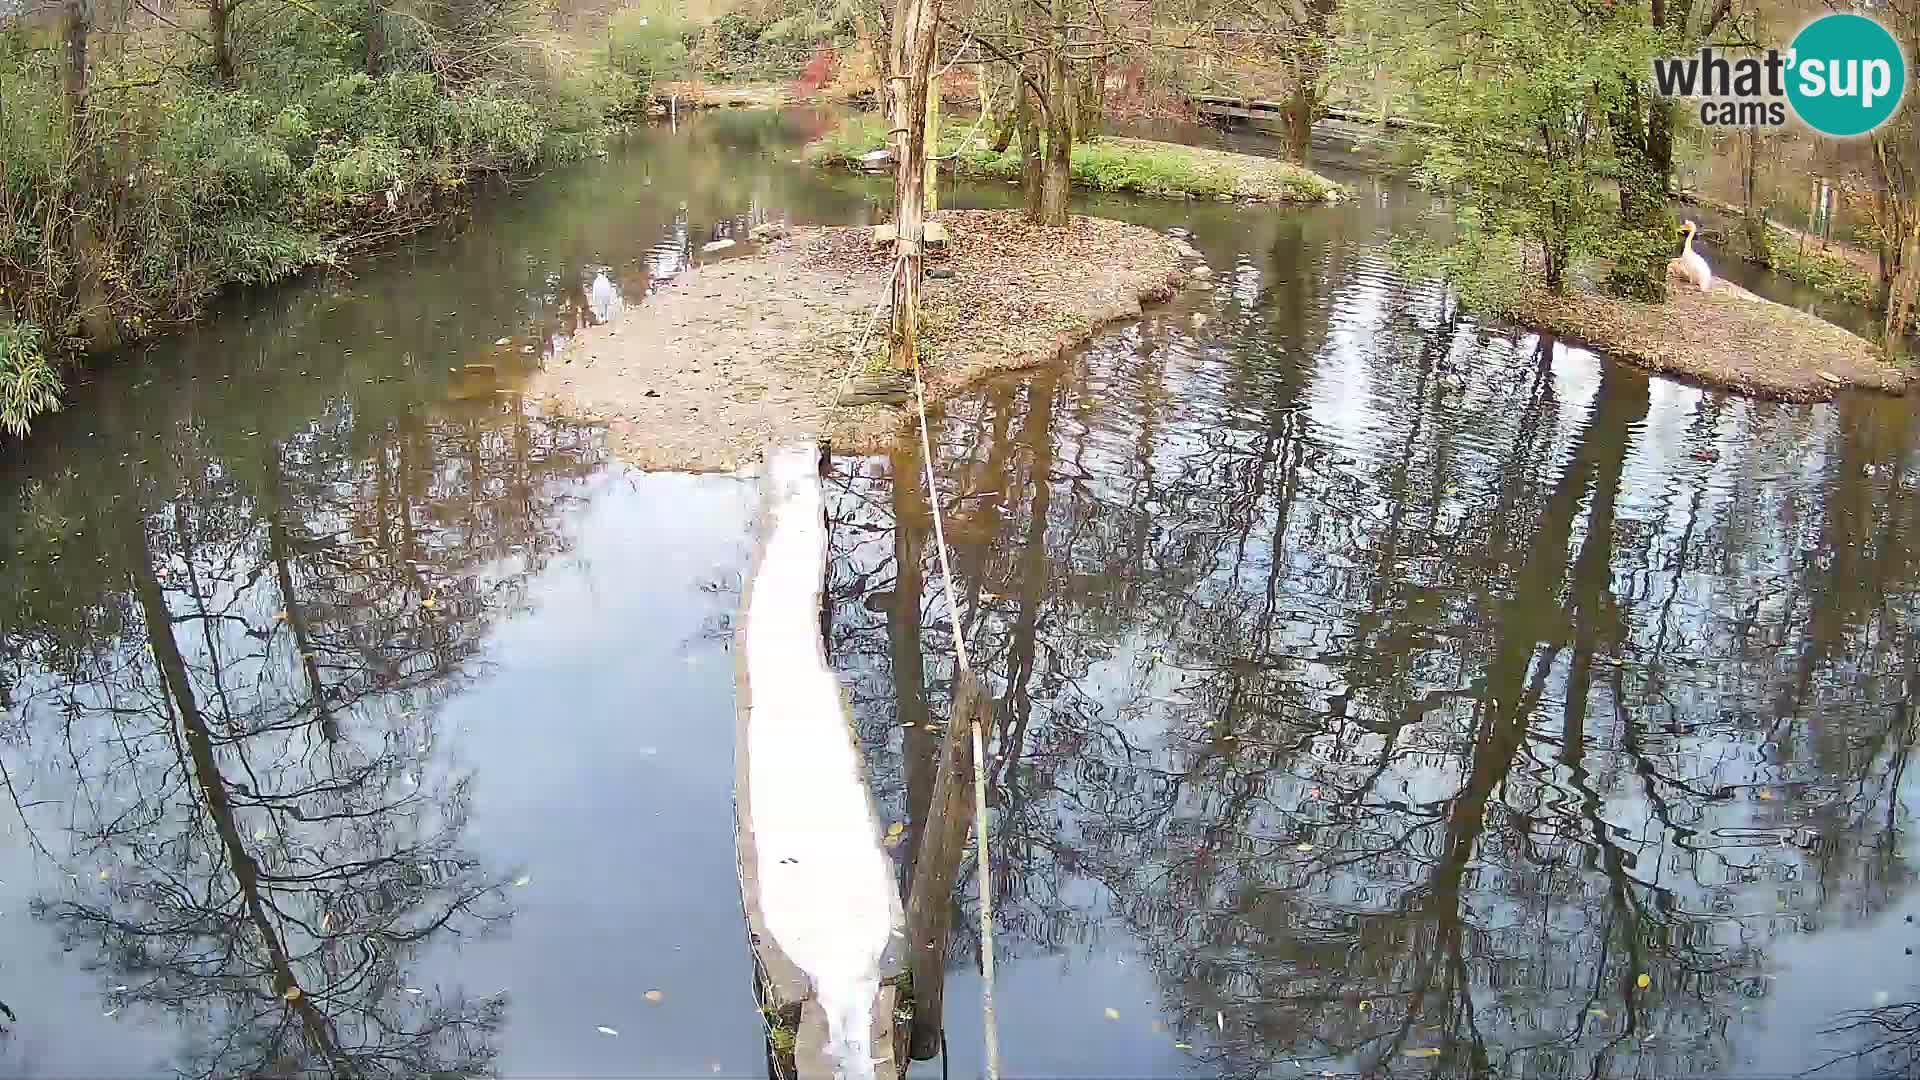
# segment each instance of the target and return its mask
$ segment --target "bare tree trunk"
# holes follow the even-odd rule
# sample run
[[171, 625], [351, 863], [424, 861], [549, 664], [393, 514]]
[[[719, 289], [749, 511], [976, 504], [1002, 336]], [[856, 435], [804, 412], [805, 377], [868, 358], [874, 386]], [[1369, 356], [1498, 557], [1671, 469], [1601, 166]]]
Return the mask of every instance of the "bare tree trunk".
[[1916, 302], [1920, 300], [1920, 214], [1916, 214], [1909, 230], [1902, 254], [1897, 278], [1891, 283], [1886, 313], [1885, 334], [1889, 347], [1898, 342], [1907, 332], [1916, 312]]
[[1038, 223], [1042, 220], [1043, 148], [1040, 136], [1040, 124], [1036, 111], [1034, 94], [1023, 76], [1019, 83], [1016, 117], [1020, 136], [1022, 160], [1021, 184], [1025, 198], [1025, 216], [1031, 222]]
[[211, 0], [208, 7], [209, 17], [208, 32], [213, 55], [213, 63], [218, 83], [225, 88], [233, 84], [235, 73], [231, 50], [229, 29], [231, 10], [231, 0]]
[[926, 161], [925, 172], [925, 198], [924, 213], [929, 217], [938, 211], [938, 195], [939, 155], [941, 91], [938, 78], [929, 78], [926, 96], [926, 114], [923, 124]]
[[1759, 144], [1759, 133], [1757, 129], [1747, 129], [1743, 139], [1746, 152], [1743, 175], [1743, 226], [1748, 259], [1764, 265], [1770, 263], [1769, 229], [1764, 216], [1756, 205]]
[[64, 0], [61, 19], [62, 41], [61, 74], [74, 164], [73, 178], [68, 190], [67, 246], [75, 269], [71, 292], [74, 307], [91, 348], [105, 349], [117, 344], [118, 334], [107, 299], [103, 275], [106, 252], [100, 224], [102, 217], [101, 153], [92, 130], [89, 94], [88, 38], [91, 30], [92, 0]]
[[368, 0], [368, 19], [366, 31], [366, 69], [368, 74], [377, 78], [382, 74], [387, 46], [386, 23], [386, 0]]
[[891, 352], [894, 369], [903, 374], [916, 370], [918, 358], [918, 330], [923, 269], [927, 155], [927, 110], [940, 0], [897, 0], [894, 37], [899, 46], [893, 80], [900, 103], [896, 108], [893, 135], [896, 151], [896, 255], [899, 262], [893, 285]]
[[1040, 203], [1040, 224], [1057, 227], [1067, 225], [1067, 207], [1071, 170], [1072, 120], [1072, 92], [1066, 54], [1066, 25], [1068, 0], [1052, 0], [1052, 19], [1045, 56], [1047, 132], [1045, 166], [1042, 179]]

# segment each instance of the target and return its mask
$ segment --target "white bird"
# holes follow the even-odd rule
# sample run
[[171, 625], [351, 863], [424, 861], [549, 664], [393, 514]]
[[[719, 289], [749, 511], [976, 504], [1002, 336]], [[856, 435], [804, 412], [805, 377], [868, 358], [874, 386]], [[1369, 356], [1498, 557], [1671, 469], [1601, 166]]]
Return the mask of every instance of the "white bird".
[[588, 298], [590, 306], [597, 320], [603, 323], [610, 319], [617, 299], [616, 292], [610, 280], [604, 272], [599, 272], [591, 285]]
[[1704, 293], [1710, 291], [1713, 277], [1711, 270], [1705, 259], [1694, 249], [1693, 244], [1697, 229], [1696, 223], [1688, 221], [1683, 224], [1682, 230], [1685, 237], [1682, 254], [1669, 262], [1669, 274], [1680, 278], [1696, 286]]

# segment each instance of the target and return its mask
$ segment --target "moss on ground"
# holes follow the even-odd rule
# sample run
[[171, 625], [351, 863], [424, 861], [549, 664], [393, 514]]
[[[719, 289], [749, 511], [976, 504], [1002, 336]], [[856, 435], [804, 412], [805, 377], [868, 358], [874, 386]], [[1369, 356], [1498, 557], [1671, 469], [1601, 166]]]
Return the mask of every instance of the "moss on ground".
[[[1085, 189], [1163, 197], [1227, 198], [1254, 201], [1293, 202], [1335, 201], [1345, 195], [1345, 187], [1295, 163], [1269, 158], [1177, 144], [1111, 137], [1073, 146], [1070, 178], [1074, 186]], [[1023, 161], [1017, 149], [995, 154], [985, 134], [969, 125], [950, 125], [943, 131], [939, 153], [953, 160], [960, 174], [1006, 180], [1020, 179]], [[826, 167], [860, 168], [863, 156], [884, 146], [887, 124], [879, 118], [867, 114], [847, 120], [807, 148], [808, 161]]]

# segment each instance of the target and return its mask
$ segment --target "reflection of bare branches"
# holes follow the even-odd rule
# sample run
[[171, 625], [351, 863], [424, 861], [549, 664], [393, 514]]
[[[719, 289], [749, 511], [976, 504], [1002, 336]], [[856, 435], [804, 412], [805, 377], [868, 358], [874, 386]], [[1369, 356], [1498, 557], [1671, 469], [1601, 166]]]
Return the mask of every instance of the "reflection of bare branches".
[[[27, 687], [16, 716], [30, 734], [0, 767], [38, 851], [61, 864], [63, 887], [34, 901], [34, 910], [115, 983], [109, 1015], [130, 1008], [167, 1011], [192, 1030], [177, 1067], [182, 1076], [472, 1076], [489, 1070], [507, 998], [469, 999], [460, 988], [408, 986], [407, 974], [435, 943], [485, 931], [510, 915], [505, 872], [464, 850], [470, 783], [441, 744], [440, 704], [469, 679], [491, 624], [524, 604], [524, 584], [567, 544], [556, 521], [599, 456], [589, 434], [528, 415], [518, 399], [486, 402], [487, 412], [362, 430], [349, 410], [280, 445], [224, 457], [185, 427], [175, 450], [186, 477], [159, 507], [67, 489], [74, 511], [108, 571], [65, 614], [7, 621], [6, 642]], [[57, 855], [42, 843], [31, 816], [43, 802], [70, 808]], [[22, 800], [40, 785], [71, 788], [65, 799]]]
[[[1088, 947], [1114, 933], [1146, 952], [1165, 990], [1173, 1029], [1215, 1073], [1260, 1076], [1285, 1061], [1380, 1074], [1602, 1076], [1625, 1070], [1714, 1073], [1730, 1059], [1728, 1016], [1757, 995], [1776, 912], [1880, 911], [1913, 880], [1893, 840], [1908, 822], [1897, 795], [1915, 732], [1903, 685], [1857, 671], [1848, 651], [1913, 670], [1912, 599], [1920, 571], [1883, 542], [1875, 567], [1800, 561], [1793, 528], [1767, 516], [1855, 513], [1859, 450], [1811, 491], [1778, 482], [1782, 455], [1832, 455], [1856, 417], [1812, 449], [1754, 428], [1756, 462], [1731, 462], [1703, 449], [1744, 415], [1711, 399], [1692, 414], [1677, 462], [1649, 432], [1660, 400], [1642, 373], [1603, 364], [1590, 399], [1566, 379], [1567, 347], [1546, 337], [1508, 341], [1443, 309], [1418, 288], [1350, 282], [1350, 298], [1299, 297], [1294, 284], [1324, 271], [1303, 241], [1222, 277], [1216, 297], [1231, 354], [1150, 316], [1137, 335], [1088, 353], [1085, 383], [1040, 377], [951, 405], [936, 454], [954, 489], [993, 492], [989, 513], [960, 515], [955, 554], [976, 651], [1003, 692], [995, 759], [998, 946], [1003, 960]], [[914, 578], [878, 540], [898, 528], [885, 477], [852, 472], [837, 489], [832, 591], [838, 659], [888, 812], [915, 820], [913, 739], [902, 782], [891, 674], [903, 665], [874, 609], [911, 611], [876, 591]], [[924, 641], [934, 716], [952, 690], [940, 619]], [[955, 919], [958, 963], [974, 957], [970, 916]], [[1842, 576], [1882, 583], [1880, 598], [1840, 594]], [[1362, 425], [1324, 398], [1366, 398]], [[1869, 536], [1858, 523], [1832, 533], [1829, 550]]]
[[1883, 1071], [1887, 1075], [1911, 1075], [1920, 1065], [1920, 1002], [1903, 1002], [1843, 1014], [1822, 1034], [1852, 1036], [1863, 1044], [1856, 1049], [1837, 1056], [1806, 1073], [1812, 1074], [1849, 1061], [1865, 1061], [1876, 1071]]

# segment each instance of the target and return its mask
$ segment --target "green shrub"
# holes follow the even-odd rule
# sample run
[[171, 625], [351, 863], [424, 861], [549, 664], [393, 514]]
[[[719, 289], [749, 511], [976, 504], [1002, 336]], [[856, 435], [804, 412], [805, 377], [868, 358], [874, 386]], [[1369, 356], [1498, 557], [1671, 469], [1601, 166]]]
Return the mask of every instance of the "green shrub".
[[38, 326], [28, 323], [16, 323], [0, 318], [0, 426], [17, 438], [27, 434], [32, 418], [40, 414], [58, 410], [62, 381], [53, 363], [45, 354], [42, 345], [44, 335]]
[[[421, 220], [412, 192], [452, 185], [477, 172], [515, 170], [596, 151], [613, 120], [643, 98], [643, 81], [594, 54], [583, 60], [529, 24], [524, 7], [433, 5], [390, 20], [381, 76], [365, 72], [365, 0], [313, 0], [290, 8], [242, 6], [232, 29], [238, 70], [233, 85], [215, 85], [203, 59], [181, 65], [157, 64], [161, 50], [107, 50], [94, 58], [90, 104], [102, 179], [99, 198], [78, 200], [76, 165], [89, 159], [72, 145], [53, 51], [0, 37], [0, 286], [9, 290], [0, 309], [0, 425], [17, 436], [35, 415], [57, 404], [59, 373], [46, 352], [64, 347], [82, 330], [72, 303], [75, 270], [61, 223], [92, 214], [100, 281], [114, 324], [135, 334], [185, 317], [227, 283], [269, 283], [332, 256], [338, 239], [362, 229], [387, 233]], [[670, 26], [628, 39], [629, 61], [650, 79], [685, 64], [684, 31]]]
[[689, 24], [661, 9], [650, 12], [637, 8], [625, 8], [614, 15], [608, 29], [608, 61], [614, 70], [632, 80], [638, 96], [648, 96], [656, 83], [673, 80], [688, 75], [688, 46]]

